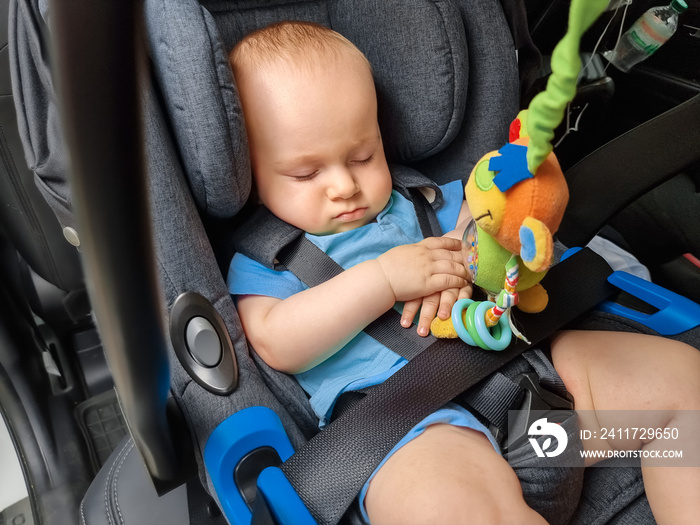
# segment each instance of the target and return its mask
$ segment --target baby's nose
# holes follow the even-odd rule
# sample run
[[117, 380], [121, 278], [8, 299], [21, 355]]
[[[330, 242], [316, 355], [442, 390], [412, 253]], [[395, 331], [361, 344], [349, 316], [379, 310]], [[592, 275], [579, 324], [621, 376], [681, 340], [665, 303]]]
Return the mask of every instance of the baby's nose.
[[348, 199], [357, 193], [359, 189], [357, 182], [350, 171], [346, 169], [339, 169], [334, 172], [328, 190], [328, 194], [331, 199]]

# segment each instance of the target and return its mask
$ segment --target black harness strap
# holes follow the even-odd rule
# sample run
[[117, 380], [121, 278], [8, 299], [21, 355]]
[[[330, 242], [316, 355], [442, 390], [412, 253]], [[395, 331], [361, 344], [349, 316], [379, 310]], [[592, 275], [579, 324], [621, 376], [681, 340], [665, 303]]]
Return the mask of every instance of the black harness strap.
[[549, 390], [558, 394], [562, 395], [567, 392], [566, 386], [561, 378], [554, 369], [551, 361], [548, 361], [546, 357], [540, 353], [531, 353], [524, 355], [524, 357], [536, 372], [539, 380], [540, 384]]
[[[526, 350], [531, 345], [518, 341], [504, 352], [488, 352], [468, 346], [457, 340], [438, 340], [382, 384], [375, 386], [363, 399], [352, 404], [343, 415], [314, 437], [281, 466], [283, 471], [315, 518], [320, 524], [333, 524], [338, 522], [375, 468], [399, 440], [419, 421]], [[551, 292], [546, 315], [519, 314], [515, 317], [534, 345], [613, 294], [614, 288], [605, 278], [612, 272], [606, 262], [591, 250], [584, 249], [551, 269], [542, 284]]]
[[411, 188], [407, 190], [411, 196], [411, 200], [413, 204], [421, 231], [424, 238], [434, 236], [439, 236], [443, 233], [439, 224], [435, 211], [421, 191], [417, 188]]
[[[638, 197], [700, 159], [700, 94], [637, 127], [609, 142], [580, 161], [565, 173], [571, 197], [558, 232], [558, 239], [568, 246], [582, 246], [587, 244], [609, 218]], [[634, 176], [620, 176], [624, 173], [630, 173]]]
[[[344, 271], [334, 260], [304, 236], [300, 236], [286, 248], [278, 254], [278, 260], [307, 286], [312, 287], [320, 284]], [[410, 361], [416, 354], [426, 348], [436, 340], [432, 336], [424, 337], [419, 336], [415, 330], [402, 327], [400, 323], [401, 315], [392, 308], [368, 325], [363, 331], [399, 355]]]
[[478, 387], [471, 388], [459, 401], [468, 405], [471, 411], [475, 411], [484, 418], [492, 425], [504, 432], [506, 428], [508, 410], [516, 406], [523, 396], [523, 389], [500, 372], [496, 372], [481, 382]]
[[325, 282], [342, 273], [344, 269], [339, 264], [303, 235], [288, 244], [277, 256], [277, 261], [290, 271], [307, 286], [311, 288]]

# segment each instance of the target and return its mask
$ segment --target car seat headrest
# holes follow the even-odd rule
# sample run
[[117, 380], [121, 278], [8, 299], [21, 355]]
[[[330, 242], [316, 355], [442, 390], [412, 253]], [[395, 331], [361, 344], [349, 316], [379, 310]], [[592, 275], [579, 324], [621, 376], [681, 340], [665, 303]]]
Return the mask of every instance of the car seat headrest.
[[147, 0], [146, 17], [153, 59], [193, 195], [201, 212], [219, 218], [234, 216], [248, 197], [251, 177], [244, 124], [236, 90], [227, 60], [227, 51], [245, 34], [279, 20], [296, 19], [315, 21], [338, 31], [356, 44], [366, 55], [373, 66], [379, 101], [379, 120], [388, 159], [393, 162], [408, 163], [430, 157], [445, 148], [457, 135], [465, 113], [467, 84], [467, 44], [460, 11], [454, 3], [429, 0], [341, 0], [333, 2], [270, 2], [250, 1], [236, 12], [230, 3], [204, 2], [203, 8], [197, 0]]
[[461, 15], [456, 3], [427, 0], [367, 1], [332, 2], [330, 26], [356, 44], [366, 55], [373, 67], [379, 102], [379, 118], [387, 155], [391, 162], [410, 163], [427, 158], [441, 151], [455, 138], [462, 124], [467, 98], [467, 44]]
[[251, 181], [247, 142], [242, 115], [225, 50], [212, 16], [195, 1], [152, 0], [146, 2], [146, 21], [155, 69], [161, 85], [165, 101], [191, 191], [201, 213], [215, 218], [225, 218], [236, 215], [250, 194]]

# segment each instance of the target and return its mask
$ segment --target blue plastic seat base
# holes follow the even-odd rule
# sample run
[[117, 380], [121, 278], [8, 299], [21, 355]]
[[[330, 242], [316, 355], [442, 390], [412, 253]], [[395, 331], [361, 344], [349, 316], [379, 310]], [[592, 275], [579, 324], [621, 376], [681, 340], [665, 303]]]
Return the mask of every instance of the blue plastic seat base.
[[[204, 460], [223, 511], [231, 525], [250, 525], [252, 518], [252, 511], [244, 497], [241, 488], [236, 485], [234, 475], [237, 466], [242, 459], [252, 451], [265, 447], [273, 448], [278, 454], [282, 462], [287, 460], [295, 452], [278, 416], [269, 408], [256, 406], [244, 409], [228, 417], [211, 433], [204, 450]], [[279, 524], [315, 525], [316, 522], [282, 471], [277, 467], [268, 467], [263, 470], [257, 479], [258, 497], [264, 497], [272, 515]]]

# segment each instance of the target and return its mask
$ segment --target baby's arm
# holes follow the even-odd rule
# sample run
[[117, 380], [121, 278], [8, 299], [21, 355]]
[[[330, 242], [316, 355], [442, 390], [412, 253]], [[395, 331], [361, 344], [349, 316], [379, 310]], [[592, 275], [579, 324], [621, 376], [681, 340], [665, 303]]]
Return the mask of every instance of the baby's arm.
[[[417, 331], [420, 336], [427, 336], [430, 330], [430, 323], [437, 316], [444, 321], [450, 317], [452, 307], [458, 299], [471, 298], [473, 290], [470, 277], [469, 282], [461, 288], [450, 288], [426, 297], [414, 299], [405, 303], [402, 314], [401, 323], [406, 328], [410, 327], [416, 315], [420, 312]], [[472, 217], [466, 201], [463, 200], [456, 224], [456, 228], [442, 236], [459, 240], [461, 242], [464, 232]]]
[[443, 235], [446, 237], [449, 237], [457, 239], [462, 240], [463, 235], [468, 223], [472, 220], [472, 216], [468, 206], [466, 200], [463, 200], [461, 206], [456, 223], [455, 229]]
[[358, 264], [326, 282], [282, 300], [265, 296], [241, 296], [238, 301], [238, 311], [247, 337], [262, 359], [273, 368], [290, 373], [297, 373], [311, 368], [329, 357], [355, 336], [368, 324], [392, 307], [396, 301], [405, 301], [426, 296], [451, 288], [461, 288], [467, 283], [460, 242], [454, 239], [443, 237], [425, 239], [419, 243], [393, 248], [377, 258]]

